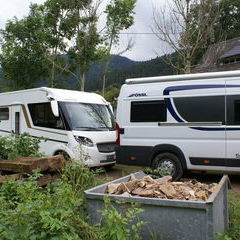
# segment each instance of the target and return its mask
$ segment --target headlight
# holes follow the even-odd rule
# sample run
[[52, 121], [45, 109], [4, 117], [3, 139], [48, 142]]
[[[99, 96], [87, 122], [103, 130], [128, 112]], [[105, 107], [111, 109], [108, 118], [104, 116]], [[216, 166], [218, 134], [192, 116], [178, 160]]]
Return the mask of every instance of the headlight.
[[85, 137], [75, 136], [74, 135], [75, 140], [79, 143], [89, 147], [93, 147], [94, 145], [91, 139]]

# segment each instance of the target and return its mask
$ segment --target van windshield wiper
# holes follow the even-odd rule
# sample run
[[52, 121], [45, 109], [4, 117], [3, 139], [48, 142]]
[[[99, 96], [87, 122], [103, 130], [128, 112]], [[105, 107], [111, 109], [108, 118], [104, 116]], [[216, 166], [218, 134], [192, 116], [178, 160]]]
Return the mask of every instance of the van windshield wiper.
[[75, 129], [79, 129], [91, 131], [99, 130], [102, 131], [101, 127], [80, 127], [76, 126], [76, 127], [73, 128]]
[[99, 127], [99, 129], [106, 129], [110, 131], [112, 130], [116, 130], [112, 127], [106, 127], [108, 126], [104, 127]]

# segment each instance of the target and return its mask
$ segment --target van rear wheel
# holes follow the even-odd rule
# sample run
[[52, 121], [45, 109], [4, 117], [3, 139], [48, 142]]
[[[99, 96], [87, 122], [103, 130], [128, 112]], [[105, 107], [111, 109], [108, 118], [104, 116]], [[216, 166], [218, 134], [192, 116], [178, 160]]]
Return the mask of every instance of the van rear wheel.
[[171, 153], [166, 152], [164, 153], [160, 153], [156, 155], [153, 159], [152, 164], [152, 168], [156, 169], [159, 168], [166, 170], [166, 174], [163, 175], [170, 175], [176, 180], [182, 177], [183, 173], [183, 170], [182, 165], [180, 160], [176, 155]]

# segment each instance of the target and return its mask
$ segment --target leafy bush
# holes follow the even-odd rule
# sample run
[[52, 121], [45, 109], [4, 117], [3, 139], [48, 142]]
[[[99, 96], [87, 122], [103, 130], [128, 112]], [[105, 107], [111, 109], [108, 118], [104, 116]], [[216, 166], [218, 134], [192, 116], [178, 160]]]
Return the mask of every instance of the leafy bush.
[[27, 181], [6, 182], [0, 189], [0, 240], [21, 239], [21, 240], [50, 239], [64, 239], [68, 240], [87, 239], [98, 239], [98, 235], [95, 228], [89, 225], [88, 224], [81, 215], [81, 211], [79, 207], [79, 200], [76, 195], [71, 186], [61, 180], [56, 181], [45, 189], [41, 188], [36, 185], [36, 178], [32, 177]]
[[0, 240], [13, 240], [17, 239], [26, 240], [77, 240], [81, 239], [88, 240], [126, 240], [131, 238], [136, 239], [140, 239], [138, 232], [142, 222], [129, 226], [133, 221], [141, 210], [134, 208], [127, 209], [126, 214], [122, 215], [108, 202], [105, 203], [105, 210], [103, 210], [104, 222], [100, 225], [89, 225], [87, 221], [87, 216], [84, 203], [83, 191], [97, 184], [95, 176], [97, 174], [80, 165], [73, 165], [69, 164], [63, 170], [61, 178], [44, 188], [37, 186], [37, 180], [41, 175], [38, 171], [26, 180], [22, 181], [12, 181], [6, 182], [0, 186]]
[[154, 169], [150, 168], [146, 168], [143, 170], [145, 174], [149, 175], [153, 178], [156, 179], [164, 176], [171, 175], [170, 171], [168, 169], [162, 168], [158, 168]]
[[[94, 172], [83, 166], [73, 161], [69, 161], [67, 165], [61, 170], [61, 178], [44, 188], [37, 186], [37, 181], [41, 174], [37, 171], [27, 179], [20, 181], [9, 181], [0, 185], [0, 240], [13, 240], [17, 239], [26, 240], [77, 240], [81, 239], [88, 240], [106, 239], [111, 240], [122, 240], [129, 239], [132, 233], [134, 239], [139, 239], [138, 230], [143, 223], [132, 224], [130, 228], [127, 226], [134, 221], [136, 215], [142, 211], [135, 208], [128, 209], [123, 217], [109, 202], [106, 202], [106, 208], [103, 212], [104, 220], [103, 225], [90, 226], [86, 220], [87, 216], [85, 211], [83, 193], [85, 189], [95, 186], [98, 182], [95, 175], [101, 170]], [[39, 147], [40, 139], [32, 138], [27, 133], [20, 135], [13, 135], [0, 137], [0, 157], [6, 159], [13, 159], [19, 157], [39, 156]]]
[[[100, 231], [101, 231], [101, 238], [99, 239], [106, 240], [104, 239], [113, 240], [131, 240], [129, 239], [137, 240], [141, 239], [140, 234], [139, 236], [139, 231], [142, 225], [146, 224], [146, 222], [140, 221], [136, 221], [137, 223], [134, 222], [134, 220], [137, 220], [137, 215], [143, 211], [142, 209], [134, 207], [129, 207], [124, 211], [126, 212], [121, 213], [113, 206], [108, 198], [105, 198], [104, 203], [105, 201], [105, 209], [99, 212], [101, 212], [102, 213], [103, 219]], [[120, 206], [122, 205], [119, 202]]]
[[0, 137], [0, 159], [13, 159], [21, 157], [41, 156], [43, 155], [39, 153], [39, 144], [41, 141], [41, 139], [31, 137], [28, 133], [24, 133], [20, 135], [13, 135], [15, 134]]

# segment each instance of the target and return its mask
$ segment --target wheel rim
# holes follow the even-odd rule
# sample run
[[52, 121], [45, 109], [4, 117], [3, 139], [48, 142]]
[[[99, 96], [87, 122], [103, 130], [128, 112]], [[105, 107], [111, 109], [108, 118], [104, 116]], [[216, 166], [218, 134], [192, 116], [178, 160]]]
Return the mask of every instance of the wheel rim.
[[159, 161], [157, 168], [165, 169], [165, 170], [169, 173], [165, 175], [168, 175], [170, 174], [172, 177], [176, 171], [176, 167], [174, 162], [170, 159], [163, 159]]

